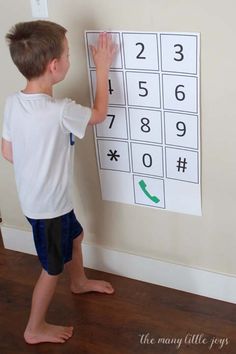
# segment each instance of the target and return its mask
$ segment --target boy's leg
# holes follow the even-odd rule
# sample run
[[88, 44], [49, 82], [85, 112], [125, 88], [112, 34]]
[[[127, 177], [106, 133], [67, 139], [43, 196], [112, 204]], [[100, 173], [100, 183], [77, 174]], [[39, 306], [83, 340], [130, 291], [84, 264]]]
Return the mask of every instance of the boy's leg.
[[47, 310], [53, 297], [59, 276], [60, 275], [50, 275], [43, 269], [42, 272], [35, 286], [33, 293], [32, 300], [31, 311], [29, 319], [24, 335], [25, 341], [30, 344], [34, 344], [42, 342], [48, 342], [63, 343], [72, 336], [73, 327], [57, 326], [46, 323], [45, 318]]
[[76, 294], [94, 291], [102, 293], [111, 294], [115, 291], [114, 290], [111, 284], [107, 282], [103, 281], [95, 280], [88, 279], [85, 274], [83, 264], [83, 259], [81, 247], [81, 243], [83, 238], [83, 233], [74, 239], [73, 242], [72, 260], [66, 263], [66, 266], [69, 272], [71, 284], [71, 291]]

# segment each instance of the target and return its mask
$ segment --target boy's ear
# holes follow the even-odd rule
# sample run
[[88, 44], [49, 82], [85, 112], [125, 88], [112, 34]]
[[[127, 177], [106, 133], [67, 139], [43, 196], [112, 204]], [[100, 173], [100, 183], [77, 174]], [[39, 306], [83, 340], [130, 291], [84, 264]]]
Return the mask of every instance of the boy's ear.
[[55, 58], [56, 59], [52, 59], [48, 64], [48, 68], [51, 73], [54, 73], [57, 69], [57, 59]]

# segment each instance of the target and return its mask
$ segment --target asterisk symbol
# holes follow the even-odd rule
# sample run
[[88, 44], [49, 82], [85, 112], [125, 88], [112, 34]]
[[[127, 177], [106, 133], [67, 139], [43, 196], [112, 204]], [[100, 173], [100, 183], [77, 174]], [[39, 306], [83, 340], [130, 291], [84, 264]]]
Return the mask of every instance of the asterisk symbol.
[[109, 156], [111, 161], [114, 159], [116, 161], [118, 161], [118, 158], [121, 156], [117, 154], [117, 150], [114, 150], [114, 153], [110, 148], [109, 152], [111, 153], [107, 154], [108, 158]]

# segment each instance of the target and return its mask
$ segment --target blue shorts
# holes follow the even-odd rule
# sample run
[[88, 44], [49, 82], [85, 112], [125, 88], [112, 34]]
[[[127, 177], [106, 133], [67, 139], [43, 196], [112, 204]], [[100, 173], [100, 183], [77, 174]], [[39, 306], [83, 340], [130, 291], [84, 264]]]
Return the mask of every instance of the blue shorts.
[[83, 232], [83, 228], [76, 218], [73, 210], [65, 215], [50, 219], [35, 219], [27, 218], [32, 227], [35, 246], [42, 267], [51, 275], [59, 275], [63, 270], [64, 264], [72, 259], [73, 240]]

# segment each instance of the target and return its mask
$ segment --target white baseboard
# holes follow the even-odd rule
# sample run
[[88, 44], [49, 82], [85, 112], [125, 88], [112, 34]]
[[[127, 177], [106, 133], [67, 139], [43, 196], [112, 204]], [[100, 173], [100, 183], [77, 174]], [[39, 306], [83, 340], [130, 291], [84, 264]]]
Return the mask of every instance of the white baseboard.
[[[117, 251], [105, 248], [91, 244], [83, 243], [83, 248], [84, 266], [90, 268], [130, 278], [187, 292], [207, 297], [232, 303], [236, 303], [236, 277], [212, 272], [157, 260], [140, 256]], [[7, 227], [3, 225], [1, 229], [5, 248], [22, 252], [36, 255], [36, 253], [31, 232], [23, 231]]]

